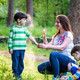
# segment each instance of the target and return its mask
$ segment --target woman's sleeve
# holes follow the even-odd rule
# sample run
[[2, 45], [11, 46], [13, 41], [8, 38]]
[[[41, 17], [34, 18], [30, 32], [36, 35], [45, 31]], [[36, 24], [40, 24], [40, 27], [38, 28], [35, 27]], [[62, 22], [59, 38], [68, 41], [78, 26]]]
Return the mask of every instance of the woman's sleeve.
[[68, 31], [67, 35], [65, 36], [68, 37], [72, 40], [73, 40], [73, 34], [72, 33]]

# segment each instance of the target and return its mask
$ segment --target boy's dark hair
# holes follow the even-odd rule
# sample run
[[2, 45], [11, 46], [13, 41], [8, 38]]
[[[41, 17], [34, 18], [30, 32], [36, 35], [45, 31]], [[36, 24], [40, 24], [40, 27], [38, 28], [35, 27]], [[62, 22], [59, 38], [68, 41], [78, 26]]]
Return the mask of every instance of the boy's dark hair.
[[18, 18], [19, 19], [26, 18], [27, 20], [27, 15], [22, 12], [18, 12], [14, 15], [14, 19], [16, 22]]
[[80, 52], [80, 44], [76, 44], [72, 49], [71, 51], [71, 55], [77, 51]]

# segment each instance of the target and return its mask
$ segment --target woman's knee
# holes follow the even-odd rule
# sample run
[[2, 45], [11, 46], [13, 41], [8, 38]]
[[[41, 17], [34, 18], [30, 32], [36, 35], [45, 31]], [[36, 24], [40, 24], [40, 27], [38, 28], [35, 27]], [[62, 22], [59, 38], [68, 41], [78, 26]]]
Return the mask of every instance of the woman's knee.
[[50, 57], [55, 57], [59, 54], [58, 53], [54, 51], [50, 53]]
[[43, 74], [45, 73], [45, 70], [48, 69], [46, 68], [50, 66], [50, 62], [48, 61], [46, 62], [45, 62], [39, 65], [38, 67], [38, 71]]
[[40, 73], [41, 69], [40, 64], [37, 68]]
[[40, 65], [37, 67], [38, 71], [39, 72], [43, 74], [44, 74], [43, 71], [42, 66]]

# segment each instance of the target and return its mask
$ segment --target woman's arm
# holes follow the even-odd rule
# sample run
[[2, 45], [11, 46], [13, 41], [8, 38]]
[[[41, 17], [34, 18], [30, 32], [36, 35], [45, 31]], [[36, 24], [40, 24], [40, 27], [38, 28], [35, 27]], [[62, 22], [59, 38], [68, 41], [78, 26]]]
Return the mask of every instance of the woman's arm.
[[69, 44], [71, 40], [68, 36], [67, 38], [65, 38], [64, 42], [60, 45], [52, 45], [52, 41], [51, 40], [51, 44], [46, 44], [48, 45], [43, 44], [39, 44], [38, 47], [40, 48], [47, 49], [51, 49], [59, 51], [61, 50], [61, 51], [65, 49]]

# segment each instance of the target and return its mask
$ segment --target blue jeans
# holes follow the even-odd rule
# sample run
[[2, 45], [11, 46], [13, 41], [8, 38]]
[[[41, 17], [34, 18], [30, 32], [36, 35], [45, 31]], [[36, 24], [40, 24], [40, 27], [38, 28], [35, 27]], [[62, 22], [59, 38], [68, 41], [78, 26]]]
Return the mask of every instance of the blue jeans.
[[44, 73], [49, 74], [54, 74], [54, 77], [59, 77], [59, 74], [62, 72], [63, 73], [67, 72], [67, 65], [70, 61], [71, 62], [75, 64], [76, 64], [76, 62], [67, 56], [55, 51], [54, 51], [50, 53], [50, 60], [39, 65], [38, 67], [38, 71], [43, 74], [46, 74]]
[[20, 76], [24, 68], [24, 62], [23, 64], [25, 50], [13, 50], [13, 53], [11, 57], [12, 57], [12, 67], [13, 73], [16, 77]]

